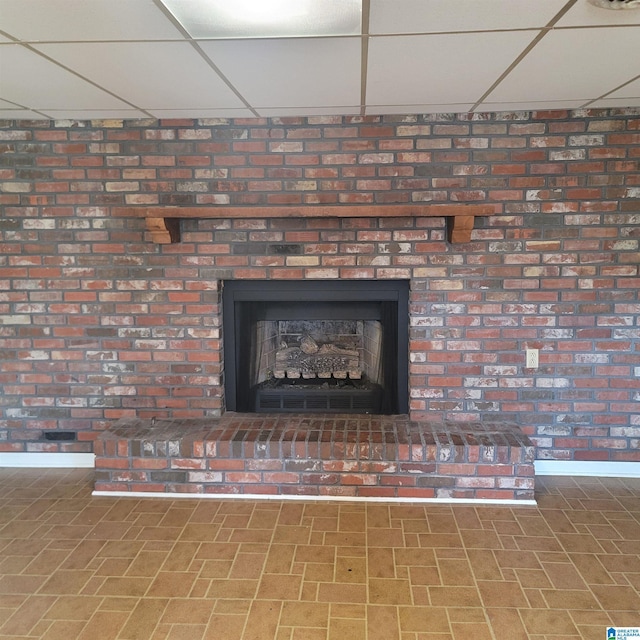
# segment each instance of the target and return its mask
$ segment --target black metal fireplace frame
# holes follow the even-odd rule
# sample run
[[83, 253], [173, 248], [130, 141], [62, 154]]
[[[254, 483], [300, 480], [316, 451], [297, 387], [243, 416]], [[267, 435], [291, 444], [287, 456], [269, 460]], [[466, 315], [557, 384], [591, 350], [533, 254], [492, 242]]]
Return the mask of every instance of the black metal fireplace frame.
[[294, 281], [264, 280], [231, 280], [223, 282], [222, 304], [223, 310], [224, 384], [226, 409], [232, 411], [253, 412], [251, 393], [248, 382], [246, 343], [236, 337], [248, 335], [250, 325], [258, 314], [261, 319], [287, 319], [303, 310], [305, 319], [327, 319], [326, 309], [330, 308], [334, 314], [339, 310], [339, 318], [333, 315], [331, 319], [380, 319], [384, 316], [387, 334], [383, 344], [383, 357], [388, 362], [380, 414], [407, 414], [408, 408], [409, 280], [344, 280], [334, 281], [316, 280]]

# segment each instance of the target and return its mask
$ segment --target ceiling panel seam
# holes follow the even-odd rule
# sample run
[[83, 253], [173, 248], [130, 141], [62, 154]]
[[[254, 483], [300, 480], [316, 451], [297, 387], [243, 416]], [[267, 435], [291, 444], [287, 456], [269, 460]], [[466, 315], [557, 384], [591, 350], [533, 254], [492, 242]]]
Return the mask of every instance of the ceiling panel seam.
[[369, 49], [369, 32], [370, 10], [370, 0], [363, 0], [362, 5], [362, 18], [361, 41], [361, 77], [360, 100], [360, 115], [366, 116], [366, 107], [367, 103], [366, 99], [367, 87], [368, 63]]
[[475, 111], [490, 95], [519, 64], [539, 43], [552, 29], [555, 24], [565, 15], [578, 0], [568, 0], [561, 10], [551, 19], [549, 23], [542, 28], [538, 34], [532, 41], [523, 51], [508, 67], [481, 97], [477, 101], [470, 110]]
[[[96, 82], [86, 77], [41, 51], [28, 44], [22, 43], [19, 46], [24, 48], [53, 64], [59, 67], [90, 85], [102, 91], [142, 113], [149, 117], [154, 117], [148, 111], [140, 107], [110, 90], [102, 86]], [[29, 108], [35, 112], [38, 112], [37, 108]]]
[[260, 117], [256, 110], [244, 96], [225, 75], [208, 55], [204, 51], [197, 42], [182, 25], [161, 0], [152, 0], [158, 8], [172, 23], [183, 35], [185, 39], [210, 68], [213, 70], [224, 83], [255, 117]]

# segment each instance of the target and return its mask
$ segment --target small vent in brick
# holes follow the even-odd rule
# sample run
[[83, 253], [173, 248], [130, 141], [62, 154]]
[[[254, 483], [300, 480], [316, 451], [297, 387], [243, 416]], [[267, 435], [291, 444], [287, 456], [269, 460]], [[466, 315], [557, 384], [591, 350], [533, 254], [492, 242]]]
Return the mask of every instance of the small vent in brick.
[[44, 439], [51, 441], [75, 441], [77, 437], [76, 432], [72, 431], [45, 431], [43, 433]]

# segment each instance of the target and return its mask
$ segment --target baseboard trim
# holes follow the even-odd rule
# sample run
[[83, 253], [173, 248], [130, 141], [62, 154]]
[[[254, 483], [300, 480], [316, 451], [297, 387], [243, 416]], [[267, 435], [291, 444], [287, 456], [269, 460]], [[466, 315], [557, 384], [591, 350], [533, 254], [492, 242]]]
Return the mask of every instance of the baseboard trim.
[[[418, 501], [460, 504], [464, 503], [479, 504], [509, 504], [522, 505], [536, 502], [521, 500], [493, 500], [442, 498], [427, 498], [419, 500], [415, 498], [393, 498], [325, 496], [287, 496], [256, 494], [245, 495], [235, 494], [209, 494], [138, 492], [95, 492], [95, 495], [111, 495], [143, 497], [161, 496], [166, 497], [207, 497], [240, 499], [246, 497], [253, 499], [299, 499], [360, 500], [390, 502], [397, 502], [401, 501], [414, 502]], [[640, 478], [640, 462], [576, 461], [550, 460], [535, 460], [535, 474], [541, 476], [619, 477]], [[0, 454], [0, 468], [95, 468], [95, 455], [91, 453], [8, 452]]]
[[105, 491], [93, 491], [91, 496], [102, 497], [117, 497], [177, 499], [200, 499], [270, 501], [289, 501], [372, 502], [393, 504], [404, 503], [422, 503], [479, 505], [536, 506], [536, 500], [480, 499], [430, 498], [402, 497], [344, 496], [283, 495], [271, 494], [247, 494], [209, 493], [205, 494], [193, 493]]
[[0, 453], [0, 467], [7, 468], [95, 468], [95, 455], [91, 453], [26, 452]]
[[597, 461], [573, 461], [551, 460], [535, 460], [535, 472], [536, 476], [564, 476], [597, 477], [617, 477], [640, 478], [640, 462], [619, 462]]

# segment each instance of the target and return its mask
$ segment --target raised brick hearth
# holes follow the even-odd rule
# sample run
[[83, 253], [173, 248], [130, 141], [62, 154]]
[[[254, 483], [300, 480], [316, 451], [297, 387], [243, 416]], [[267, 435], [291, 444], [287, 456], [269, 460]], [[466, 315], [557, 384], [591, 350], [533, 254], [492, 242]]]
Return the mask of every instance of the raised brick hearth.
[[503, 423], [467, 423], [415, 422], [405, 416], [240, 414], [229, 412], [219, 419], [146, 421], [137, 419], [119, 420], [96, 441], [96, 492], [145, 492], [205, 494], [366, 497], [370, 498], [534, 500], [534, 447], [517, 426]]

